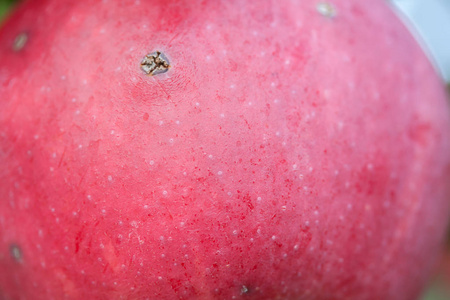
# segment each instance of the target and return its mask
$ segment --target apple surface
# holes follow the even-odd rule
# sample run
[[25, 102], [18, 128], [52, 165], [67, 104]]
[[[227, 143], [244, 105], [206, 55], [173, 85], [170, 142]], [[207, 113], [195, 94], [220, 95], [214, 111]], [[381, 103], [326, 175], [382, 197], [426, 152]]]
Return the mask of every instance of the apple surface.
[[102, 0], [25, 0], [0, 30], [0, 299], [382, 299], [409, 300], [417, 298], [427, 282], [442, 246], [449, 217], [450, 141], [450, 115], [444, 87], [423, 50], [385, 1], [336, 0], [328, 2], [308, 0], [300, 1]]

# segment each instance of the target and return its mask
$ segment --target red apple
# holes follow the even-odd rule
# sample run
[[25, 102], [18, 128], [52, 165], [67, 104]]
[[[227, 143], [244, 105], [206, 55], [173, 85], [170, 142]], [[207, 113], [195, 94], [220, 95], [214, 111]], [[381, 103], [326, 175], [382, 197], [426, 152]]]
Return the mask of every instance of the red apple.
[[335, 0], [329, 3], [309, 0], [246, 1], [156, 0], [119, 1], [38, 0], [25, 2], [0, 30], [0, 299], [415, 299], [424, 287], [440, 248], [449, 216], [450, 140], [450, 119], [443, 86], [420, 47], [384, 1]]

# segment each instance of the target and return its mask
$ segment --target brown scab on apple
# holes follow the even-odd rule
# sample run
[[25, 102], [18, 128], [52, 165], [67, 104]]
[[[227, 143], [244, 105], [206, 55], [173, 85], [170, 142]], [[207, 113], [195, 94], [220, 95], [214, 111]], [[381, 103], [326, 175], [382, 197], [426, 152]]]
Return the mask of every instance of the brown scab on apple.
[[167, 72], [170, 67], [169, 61], [165, 55], [159, 51], [157, 51], [146, 55], [142, 60], [140, 64], [142, 69], [146, 74], [151, 75], [155, 75]]

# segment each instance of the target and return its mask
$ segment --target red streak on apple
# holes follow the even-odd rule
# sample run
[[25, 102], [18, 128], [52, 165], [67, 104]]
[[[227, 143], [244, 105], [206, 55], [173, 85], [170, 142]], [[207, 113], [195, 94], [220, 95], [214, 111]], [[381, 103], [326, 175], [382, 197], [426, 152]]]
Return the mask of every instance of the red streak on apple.
[[[384, 1], [333, 0], [328, 3], [310, 0], [244, 1], [156, 0], [118, 1], [35, 0], [25, 2], [0, 30], [0, 299], [415, 299], [424, 287], [441, 246], [449, 215], [450, 141], [450, 117], [443, 85], [417, 43]], [[167, 59], [166, 72], [146, 73], [141, 65], [145, 56], [159, 51]]]

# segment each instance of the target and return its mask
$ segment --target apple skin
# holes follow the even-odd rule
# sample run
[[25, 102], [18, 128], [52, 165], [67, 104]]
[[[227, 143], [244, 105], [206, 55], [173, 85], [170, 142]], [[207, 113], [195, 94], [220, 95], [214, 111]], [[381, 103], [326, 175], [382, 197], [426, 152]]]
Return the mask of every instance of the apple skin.
[[[421, 293], [440, 251], [449, 215], [450, 141], [449, 109], [443, 85], [418, 44], [384, 1], [333, 0], [334, 14], [313, 0], [295, 1], [201, 1], [197, 0], [105, 1], [38, 0], [25, 2], [6, 22], [0, 32], [0, 299], [414, 299]], [[154, 51], [162, 51], [172, 65], [168, 72], [153, 76], [146, 75], [139, 66], [143, 56]]]

